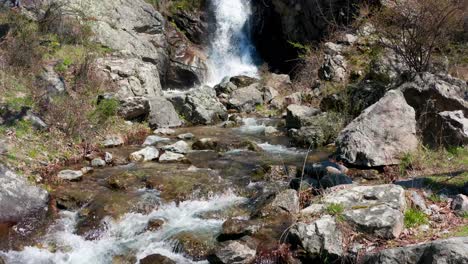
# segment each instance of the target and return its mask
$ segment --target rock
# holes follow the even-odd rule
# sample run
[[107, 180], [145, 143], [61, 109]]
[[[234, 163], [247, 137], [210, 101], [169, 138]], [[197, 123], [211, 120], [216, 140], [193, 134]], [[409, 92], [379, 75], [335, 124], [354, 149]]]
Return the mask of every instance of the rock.
[[23, 120], [26, 120], [30, 122], [34, 129], [41, 131], [43, 131], [47, 130], [49, 126], [37, 115], [33, 113], [30, 111], [29, 110], [24, 118], [23, 116]]
[[347, 74], [347, 63], [344, 57], [340, 54], [333, 55], [325, 54], [324, 61], [323, 65], [319, 68], [319, 77], [323, 80], [327, 81], [342, 82], [346, 80]]
[[294, 128], [298, 129], [304, 126], [307, 126], [310, 122], [309, 120], [314, 116], [320, 113], [320, 110], [306, 106], [292, 104], [287, 107], [286, 126], [288, 128]]
[[0, 223], [9, 223], [7, 222], [15, 223], [25, 219], [25, 217], [33, 215], [38, 212], [45, 212], [47, 209], [48, 195], [47, 191], [44, 190], [29, 183], [27, 179], [11, 171], [0, 163]]
[[263, 100], [265, 103], [269, 103], [278, 96], [279, 96], [279, 92], [275, 89], [269, 86], [264, 86], [263, 89]]
[[468, 197], [462, 194], [457, 194], [459, 195], [456, 195], [451, 204], [451, 206], [452, 210], [453, 210], [460, 214], [468, 213]]
[[322, 188], [330, 188], [335, 186], [348, 184], [352, 184], [353, 182], [351, 178], [344, 174], [329, 174], [324, 177], [319, 181]]
[[228, 108], [237, 110], [241, 112], [250, 112], [254, 111], [257, 105], [263, 104], [263, 97], [262, 93], [258, 90], [258, 84], [255, 83], [251, 85], [244, 88], [237, 89], [231, 93], [230, 98], [228, 102]]
[[147, 256], [140, 260], [139, 263], [142, 264], [176, 264], [176, 262], [165, 256], [158, 254], [153, 254], [148, 256]]
[[145, 119], [148, 115], [150, 111], [150, 107], [148, 99], [140, 96], [141, 97], [127, 97], [121, 100], [120, 101], [119, 109], [118, 110], [118, 114], [126, 120]]
[[266, 135], [270, 135], [275, 134], [279, 132], [276, 128], [271, 126], [267, 126], [266, 128], [265, 126], [264, 133]]
[[238, 87], [233, 83], [228, 80], [230, 79], [224, 79], [221, 83], [215, 86], [214, 89], [217, 95], [220, 96], [223, 94], [229, 94], [235, 90], [236, 90], [240, 87]]
[[418, 192], [414, 191], [410, 191], [409, 194], [409, 198], [414, 207], [426, 213], [426, 214], [430, 214], [430, 209], [429, 212], [424, 199]]
[[179, 162], [185, 160], [185, 156], [182, 154], [175, 153], [168, 151], [166, 151], [160, 156], [159, 161], [161, 163], [166, 163]]
[[287, 105], [296, 104], [298, 105], [302, 103], [302, 99], [303, 97], [302, 92], [296, 92], [294, 93], [289, 95], [285, 97], [284, 98], [284, 103]]
[[351, 34], [348, 33], [343, 35], [341, 40], [339, 41], [346, 45], [352, 45], [358, 40], [358, 36]]
[[175, 130], [167, 128], [159, 128], [153, 131], [155, 132], [152, 133], [156, 134], [167, 135], [171, 135], [175, 133]]
[[328, 204], [339, 204], [344, 207], [343, 215], [347, 221], [356, 226], [360, 231], [369, 233], [387, 239], [398, 237], [402, 231], [404, 226], [403, 219], [403, 213], [406, 208], [405, 191], [401, 186], [393, 185], [379, 185], [375, 186], [357, 186], [339, 190], [335, 190], [324, 195], [321, 203]]
[[214, 252], [214, 254], [208, 257], [209, 263], [224, 264], [246, 264], [250, 263], [255, 259], [256, 253], [255, 247], [251, 245], [243, 240], [237, 240], [235, 241], [229, 241], [221, 242]]
[[102, 167], [106, 166], [106, 161], [101, 158], [96, 158], [91, 161], [91, 166], [94, 167]]
[[106, 179], [106, 182], [108, 186], [112, 189], [117, 190], [126, 190], [133, 186], [137, 186], [141, 185], [139, 180], [135, 175], [127, 173], [120, 173], [116, 174], [113, 174]]
[[135, 256], [131, 255], [117, 255], [112, 258], [112, 263], [110, 264], [133, 264], [137, 262], [137, 260]]
[[90, 173], [94, 171], [94, 168], [90, 167], [84, 167], [80, 170], [83, 174], [84, 175]]
[[63, 170], [59, 172], [57, 176], [59, 179], [72, 181], [81, 180], [83, 173], [80, 169], [80, 171], [68, 170]]
[[164, 146], [162, 149], [172, 152], [181, 154], [185, 154], [188, 153], [189, 149], [189, 145], [184, 141], [181, 140], [171, 145]]
[[299, 198], [296, 190], [289, 189], [287, 190], [282, 192], [277, 195], [276, 196], [272, 203], [272, 206], [286, 211], [292, 214], [296, 214], [298, 213], [300, 209]]
[[190, 140], [194, 138], [195, 137], [194, 134], [190, 133], [184, 133], [186, 134], [181, 134], [177, 136], [179, 139], [184, 140]]
[[363, 264], [389, 264], [396, 263], [405, 264], [428, 263], [453, 263], [459, 264], [468, 262], [468, 237], [459, 237], [457, 238], [453, 238], [433, 241], [426, 243], [415, 245], [395, 248], [382, 250], [376, 253], [367, 254], [362, 261]]
[[305, 208], [300, 211], [301, 215], [305, 216], [312, 215], [320, 215], [326, 210], [326, 206], [322, 204], [311, 204], [311, 205]]
[[149, 135], [145, 140], [143, 144], [143, 146], [149, 146], [154, 145], [158, 143], [165, 143], [170, 142], [170, 139], [168, 138], [158, 137], [160, 136]]
[[155, 128], [153, 129], [160, 128], [164, 128], [177, 127], [183, 124], [178, 115], [172, 103], [165, 99], [161, 97], [162, 98], [152, 98], [150, 101], [150, 107], [151, 109], [148, 120], [150, 127]]
[[462, 110], [456, 111], [447, 111], [441, 112], [434, 116], [430, 124], [427, 125], [428, 127], [424, 134], [424, 140], [434, 147], [445, 146], [449, 147], [452, 146], [463, 146], [468, 145], [468, 116], [465, 116]]
[[343, 236], [340, 230], [337, 226], [336, 221], [332, 216], [326, 215], [312, 223], [308, 224], [299, 222], [294, 226], [291, 229], [289, 236], [290, 241], [298, 243], [305, 249], [307, 253], [315, 257], [319, 257], [323, 252], [333, 259], [343, 256]]
[[107, 136], [104, 142], [103, 141], [103, 146], [106, 148], [111, 148], [120, 146], [124, 144], [124, 140], [123, 137], [116, 135], [110, 135], [112, 136]]
[[254, 225], [250, 222], [251, 221], [231, 218], [223, 222], [221, 234], [217, 237], [217, 240], [221, 242], [229, 240], [236, 240], [247, 235], [251, 235], [257, 231], [259, 227], [255, 225]]
[[[288, 90], [292, 87], [292, 83], [290, 78], [289, 75], [285, 74], [278, 74], [272, 73], [265, 77], [264, 84], [265, 88], [272, 88], [277, 94], [276, 90]], [[275, 97], [274, 95], [273, 98]]]
[[148, 223], [146, 229], [147, 230], [152, 231], [156, 231], [160, 229], [164, 224], [165, 223], [164, 220], [160, 219], [150, 219]]
[[112, 163], [113, 161], [113, 155], [111, 153], [107, 152], [105, 152], [104, 157], [105, 162], [108, 164]]
[[159, 152], [157, 148], [150, 146], [141, 150], [131, 153], [129, 159], [132, 161], [136, 162], [145, 161], [143, 162], [155, 160], [158, 158], [159, 154]]
[[65, 82], [62, 77], [61, 77], [56, 73], [54, 67], [56, 66], [52, 64], [48, 64], [50, 65], [46, 65], [43, 69], [43, 73], [39, 76], [39, 84], [43, 87], [44, 87], [49, 97], [65, 93], [66, 89]]
[[192, 148], [192, 149], [197, 150], [210, 150], [221, 151], [221, 146], [220, 146], [218, 141], [212, 138], [202, 138], [193, 143]]
[[242, 88], [250, 86], [255, 83], [258, 83], [259, 81], [258, 79], [246, 76], [233, 76], [235, 77], [231, 77], [229, 81], [239, 88]]
[[182, 30], [189, 40], [195, 44], [206, 44], [207, 37], [208, 33], [208, 25], [205, 19], [205, 15], [203, 11], [195, 10], [178, 10], [173, 16], [174, 23], [178, 26], [176, 27]]
[[354, 120], [341, 132], [336, 141], [338, 157], [348, 163], [355, 165], [370, 167], [399, 164], [401, 155], [416, 150], [418, 143], [418, 139], [416, 135], [416, 121], [415, 112], [413, 108], [407, 104], [405, 99], [400, 91], [392, 90], [387, 93], [383, 98], [373, 105], [365, 110], [361, 115]]
[[[322, 161], [324, 162], [310, 164], [306, 164], [304, 168], [303, 173], [304, 177], [309, 177], [317, 179], [320, 179], [329, 174], [345, 174], [349, 171], [348, 170], [345, 166], [334, 162], [328, 161]], [[299, 171], [299, 175], [301, 175], [303, 171]]]

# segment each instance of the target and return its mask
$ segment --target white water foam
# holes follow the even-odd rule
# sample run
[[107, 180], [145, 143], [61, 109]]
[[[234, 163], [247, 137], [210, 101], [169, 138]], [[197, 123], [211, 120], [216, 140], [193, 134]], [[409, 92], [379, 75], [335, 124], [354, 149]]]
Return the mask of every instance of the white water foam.
[[251, 39], [249, 29], [249, 19], [252, 14], [250, 0], [211, 0], [211, 8], [214, 13], [216, 22], [216, 29], [210, 46], [209, 55], [209, 79], [208, 84], [212, 86], [221, 82], [223, 78], [239, 75], [257, 76], [258, 69], [255, 63], [255, 55], [256, 51]]
[[[74, 233], [78, 218], [77, 213], [65, 211], [61, 212], [61, 217], [55, 225], [51, 226], [43, 242], [44, 247], [27, 247], [22, 251], [0, 252], [0, 256], [6, 259], [7, 263], [18, 264], [83, 264], [96, 263], [101, 264], [112, 263], [112, 258], [117, 255], [134, 254], [138, 260], [148, 255], [157, 253], [168, 257], [179, 263], [207, 263], [205, 262], [194, 262], [180, 254], [174, 253], [171, 237], [180, 232], [200, 232], [214, 236], [220, 231], [221, 226], [225, 219], [203, 219], [198, 217], [201, 213], [225, 209], [236, 204], [245, 202], [245, 198], [236, 196], [231, 191], [225, 194], [213, 197], [207, 200], [184, 201], [177, 205], [171, 202], [148, 214], [129, 213], [117, 222], [109, 218], [104, 220], [108, 228], [100, 238], [93, 241], [89, 241]], [[148, 222], [153, 219], [163, 219], [164, 223], [161, 229], [157, 231], [145, 231]]]

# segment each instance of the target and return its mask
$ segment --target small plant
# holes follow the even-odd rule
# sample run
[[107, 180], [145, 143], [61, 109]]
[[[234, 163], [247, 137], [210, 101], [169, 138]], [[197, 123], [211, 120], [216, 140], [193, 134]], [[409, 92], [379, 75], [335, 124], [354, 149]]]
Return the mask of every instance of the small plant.
[[120, 103], [118, 100], [114, 99], [105, 99], [100, 102], [97, 106], [93, 114], [98, 120], [99, 122], [103, 122], [116, 115], [119, 107]]
[[344, 209], [343, 205], [339, 204], [331, 203], [333, 204], [328, 205], [325, 210], [328, 214], [335, 216], [341, 215], [344, 211]]
[[412, 154], [410, 153], [406, 153], [401, 157], [400, 162], [399, 169], [400, 167], [400, 172], [402, 175], [405, 174], [406, 171], [412, 169], [413, 167], [414, 159]]
[[440, 195], [433, 193], [427, 198], [431, 201], [435, 203], [439, 203], [442, 202], [442, 199]]
[[405, 227], [410, 228], [422, 225], [428, 223], [428, 219], [427, 215], [423, 212], [417, 209], [411, 208], [405, 212], [404, 219]]

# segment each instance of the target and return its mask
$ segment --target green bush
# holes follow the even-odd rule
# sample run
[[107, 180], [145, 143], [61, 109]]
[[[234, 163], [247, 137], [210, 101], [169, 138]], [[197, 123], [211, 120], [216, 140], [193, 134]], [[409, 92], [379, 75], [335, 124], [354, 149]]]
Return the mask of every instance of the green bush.
[[116, 115], [120, 104], [118, 100], [114, 99], [103, 99], [97, 106], [93, 114], [93, 116], [98, 119], [96, 120], [99, 122], [103, 122]]
[[414, 227], [420, 226], [421, 225], [429, 223], [427, 215], [423, 212], [419, 210], [412, 208], [405, 212], [404, 219], [405, 226], [409, 228]]

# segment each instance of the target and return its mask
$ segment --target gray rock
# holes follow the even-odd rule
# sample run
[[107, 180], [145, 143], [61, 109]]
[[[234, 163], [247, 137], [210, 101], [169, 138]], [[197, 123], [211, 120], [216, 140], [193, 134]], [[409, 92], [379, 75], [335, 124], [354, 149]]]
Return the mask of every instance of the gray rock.
[[276, 128], [271, 126], [267, 126], [266, 128], [265, 126], [264, 133], [266, 135], [270, 135], [275, 134], [279, 132]]
[[323, 204], [312, 204], [307, 207], [303, 209], [300, 211], [301, 215], [305, 216], [316, 215], [320, 215], [326, 210], [326, 206]]
[[102, 167], [106, 166], [106, 161], [101, 158], [96, 158], [91, 161], [91, 166], [94, 167]]
[[232, 92], [229, 99], [228, 104], [229, 108], [237, 110], [243, 112], [250, 112], [254, 111], [257, 105], [263, 104], [263, 96], [259, 89], [259, 85], [255, 83], [247, 87], [238, 89]]
[[170, 139], [168, 138], [161, 137], [153, 135], [149, 135], [145, 140], [143, 144], [143, 146], [149, 146], [154, 145], [158, 143], [165, 143], [170, 142]]
[[65, 93], [66, 89], [64, 80], [55, 72], [54, 67], [56, 65], [46, 65], [43, 72], [39, 77], [39, 81], [40, 81], [43, 87], [45, 87], [48, 96], [52, 96], [60, 94]]
[[258, 79], [247, 76], [239, 75], [241, 76], [235, 76], [230, 78], [229, 81], [231, 82], [238, 87], [241, 88], [247, 87], [259, 82], [259, 80]]
[[63, 170], [59, 172], [57, 176], [59, 179], [73, 181], [77, 180], [81, 180], [83, 173], [81, 170], [77, 171], [71, 170]]
[[332, 257], [339, 257], [343, 255], [343, 237], [341, 232], [337, 225], [334, 217], [326, 215], [312, 223], [308, 224], [301, 222], [299, 222], [291, 228], [290, 232], [291, 240], [297, 240], [302, 247], [310, 254], [316, 257], [323, 253], [325, 253]]
[[311, 107], [300, 105], [292, 104], [287, 107], [286, 126], [288, 128], [294, 128], [298, 129], [304, 126], [306, 126], [311, 123], [310, 119], [314, 116], [320, 113], [320, 110]]
[[265, 103], [269, 103], [278, 96], [279, 96], [279, 92], [275, 89], [269, 86], [264, 86], [263, 89], [263, 100]]
[[[265, 77], [264, 84], [265, 88], [268, 87], [274, 89], [274, 91], [279, 90], [288, 90], [292, 87], [292, 83], [290, 78], [289, 75], [285, 74], [278, 74], [272, 73]], [[275, 97], [274, 95], [273, 98]]]
[[186, 157], [182, 154], [166, 151], [160, 156], [159, 161], [161, 163], [169, 163], [183, 161], [185, 158]]
[[120, 146], [124, 144], [124, 140], [121, 136], [115, 135], [110, 135], [109, 137], [108, 135], [103, 143], [103, 145], [105, 148], [109, 148], [116, 147]]
[[137, 161], [135, 162], [144, 161], [144, 162], [149, 161], [156, 160], [159, 156], [159, 152], [157, 148], [150, 146], [141, 150], [131, 153], [129, 158], [130, 158], [131, 161]]
[[145, 118], [149, 113], [150, 111], [150, 107], [148, 99], [144, 97], [128, 97], [121, 100], [118, 112], [120, 116], [127, 120], [132, 120], [141, 118]]
[[29, 121], [33, 127], [35, 129], [41, 131], [47, 130], [48, 129], [48, 125], [37, 115], [33, 113], [30, 111], [28, 111], [28, 112], [24, 118], [22, 119]]
[[299, 198], [296, 190], [288, 189], [276, 195], [275, 199], [273, 200], [272, 205], [273, 207], [277, 207], [288, 212], [292, 214], [296, 214], [299, 212], [300, 208]]
[[165, 146], [161, 149], [168, 151], [181, 154], [186, 154], [190, 150], [189, 146], [186, 142], [181, 140], [173, 144]]
[[209, 263], [226, 264], [246, 264], [250, 263], [255, 259], [256, 253], [255, 247], [249, 244], [242, 240], [236, 240], [234, 241], [229, 241], [221, 242], [214, 252], [214, 254], [208, 258]]
[[427, 243], [417, 245], [401, 247], [383, 250], [376, 253], [372, 253], [364, 256], [362, 263], [365, 264], [391, 264], [395, 263], [406, 264], [429, 263], [441, 263], [462, 264], [468, 262], [468, 237], [460, 237], [458, 238], [453, 238], [442, 240], [438, 240]]
[[0, 222], [4, 223], [7, 222], [17, 222], [22, 220], [26, 217], [40, 211], [47, 210], [48, 194], [46, 191], [29, 183], [27, 179], [11, 171], [0, 163]]
[[452, 210], [456, 211], [458, 213], [464, 214], [462, 213], [468, 213], [468, 197], [462, 194], [457, 194], [459, 195], [456, 195], [452, 202], [451, 206]]
[[425, 141], [431, 145], [435, 147], [440, 146], [463, 146], [468, 145], [468, 118], [464, 114], [462, 110], [456, 111], [446, 111], [439, 113], [433, 117], [429, 126], [425, 134]]
[[415, 207], [422, 211], [427, 213], [430, 214], [430, 210], [429, 212], [426, 203], [424, 199], [418, 192], [414, 191], [410, 191], [409, 194], [409, 198], [411, 202], [414, 206]]
[[179, 139], [184, 140], [190, 140], [194, 138], [195, 137], [194, 134], [190, 133], [183, 133], [185, 134], [181, 134], [177, 136]]
[[324, 60], [323, 64], [319, 70], [319, 76], [322, 80], [338, 82], [342, 82], [346, 79], [347, 73], [347, 63], [344, 57], [340, 54], [333, 55], [325, 54]]
[[337, 147], [337, 153], [339, 158], [351, 164], [370, 167], [398, 164], [401, 156], [405, 153], [415, 151], [419, 143], [416, 133], [416, 118], [414, 109], [406, 103], [405, 99], [400, 91], [392, 90], [376, 103], [368, 108], [358, 117], [354, 120], [341, 132], [336, 141]]
[[113, 162], [113, 155], [111, 153], [107, 152], [105, 152], [104, 158], [105, 162], [109, 164]]
[[160, 128], [164, 128], [177, 127], [183, 124], [178, 115], [172, 103], [165, 99], [161, 97], [159, 98], [152, 98], [150, 101], [150, 109], [151, 109], [148, 120], [150, 126], [155, 129]]
[[192, 149], [197, 150], [213, 150], [218, 151], [220, 147], [219, 143], [216, 139], [210, 138], [202, 138], [193, 143], [192, 148]]
[[349, 171], [348, 170], [345, 166], [334, 162], [328, 161], [322, 161], [324, 162], [310, 164], [306, 164], [304, 168], [304, 176], [319, 179], [329, 174], [345, 174]]
[[171, 135], [175, 133], [175, 130], [167, 128], [159, 128], [153, 131], [155, 132], [152, 133], [156, 134], [167, 135]]
[[216, 93], [219, 97], [222, 94], [229, 94], [235, 90], [239, 89], [238, 88], [235, 84], [229, 81], [229, 79], [225, 79], [219, 84], [214, 87]]
[[344, 174], [329, 174], [324, 177], [319, 181], [322, 188], [330, 188], [335, 186], [348, 184], [352, 184], [353, 182], [351, 178]]

